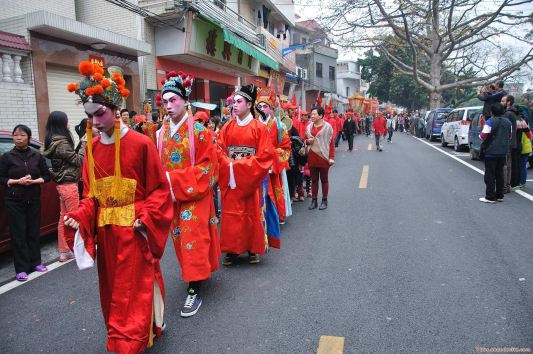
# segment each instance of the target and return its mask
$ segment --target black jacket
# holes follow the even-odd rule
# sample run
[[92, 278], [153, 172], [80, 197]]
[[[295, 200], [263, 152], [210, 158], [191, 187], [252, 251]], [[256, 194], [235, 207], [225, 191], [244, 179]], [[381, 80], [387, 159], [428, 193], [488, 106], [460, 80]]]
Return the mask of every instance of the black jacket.
[[346, 136], [353, 135], [356, 131], [357, 127], [356, 126], [355, 120], [352, 118], [348, 118], [350, 119], [346, 119], [343, 125], [343, 130]]
[[[513, 106], [506, 110], [506, 111], [503, 115], [503, 117], [508, 119], [511, 122], [512, 126], [512, 134], [510, 142], [510, 149], [514, 149], [517, 148], [517, 130], [516, 117], [519, 113], [518, 108], [519, 107]], [[521, 134], [520, 137], [521, 139]]]
[[42, 155], [34, 150], [28, 147], [28, 152], [25, 160], [20, 152], [15, 148], [4, 154], [0, 158], [0, 185], [6, 186], [5, 191], [5, 199], [22, 199], [27, 200], [40, 198], [40, 184], [34, 184], [26, 186], [15, 184], [7, 188], [7, 183], [9, 179], [19, 179], [29, 174], [32, 179], [42, 178], [46, 184], [51, 178], [50, 172]]
[[507, 155], [510, 149], [511, 123], [508, 119], [501, 117], [492, 117], [490, 120], [491, 132], [488, 138], [484, 141], [485, 155]]
[[497, 92], [491, 93], [487, 91], [477, 96], [479, 100], [484, 101], [484, 105], [483, 108], [482, 113], [484, 117], [489, 118], [491, 117], [490, 106], [494, 103], [499, 103], [503, 97], [507, 95], [507, 92], [504, 90], [502, 90]]

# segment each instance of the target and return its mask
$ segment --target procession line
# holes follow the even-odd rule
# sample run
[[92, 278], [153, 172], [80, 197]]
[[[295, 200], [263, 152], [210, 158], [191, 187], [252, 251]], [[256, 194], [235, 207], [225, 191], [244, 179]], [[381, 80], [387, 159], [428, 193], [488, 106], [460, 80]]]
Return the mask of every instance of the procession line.
[[[421, 138], [416, 138], [420, 141], [427, 145], [448, 156], [456, 160], [464, 165], [481, 174], [482, 175], [484, 175], [484, 171], [468, 163], [453, 155], [438, 148], [438, 147], [431, 144], [425, 141], [425, 139]], [[530, 200], [531, 201], [533, 201], [533, 196], [521, 190], [516, 190], [518, 191], [514, 192]]]
[[324, 335], [320, 337], [319, 346], [316, 354], [342, 354], [343, 352], [345, 337], [327, 336]]
[[369, 165], [364, 165], [360, 181], [359, 188], [362, 189], [366, 189], [367, 187], [368, 176], [369, 170]]
[[0, 295], [1, 295], [17, 287], [25, 284], [41, 276], [46, 274], [51, 271], [75, 260], [73, 259], [63, 262], [56, 262], [45, 266], [48, 268], [48, 272], [39, 272], [35, 271], [29, 274], [27, 281], [21, 282], [16, 279], [0, 287]]

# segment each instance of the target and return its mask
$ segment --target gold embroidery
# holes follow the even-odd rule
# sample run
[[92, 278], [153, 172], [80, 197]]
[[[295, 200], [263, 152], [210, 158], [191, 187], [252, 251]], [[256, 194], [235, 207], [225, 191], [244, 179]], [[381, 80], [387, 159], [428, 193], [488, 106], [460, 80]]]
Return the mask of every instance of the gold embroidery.
[[114, 190], [114, 177], [110, 176], [96, 180], [95, 196], [100, 205], [99, 209], [100, 213], [98, 219], [98, 226], [102, 227], [106, 225], [132, 226], [135, 220], [135, 212], [134, 201], [137, 181], [133, 179], [122, 178], [122, 191], [117, 194]]

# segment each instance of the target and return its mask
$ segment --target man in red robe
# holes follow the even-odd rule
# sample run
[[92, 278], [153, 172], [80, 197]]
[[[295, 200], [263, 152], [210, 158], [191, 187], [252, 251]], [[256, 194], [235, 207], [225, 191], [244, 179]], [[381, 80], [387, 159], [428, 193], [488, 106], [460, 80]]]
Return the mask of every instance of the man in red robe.
[[211, 135], [203, 125], [192, 122], [198, 118], [207, 119], [207, 113], [199, 112], [194, 116], [188, 114], [186, 106], [195, 78], [182, 72], [171, 71], [167, 74], [167, 78], [161, 92], [162, 102], [169, 117], [168, 121], [157, 133], [159, 154], [169, 182], [173, 205], [173, 217], [170, 229], [175, 251], [181, 267], [181, 274], [184, 280], [189, 283], [186, 300], [181, 312], [181, 317], [189, 317], [195, 315], [203, 302], [200, 294], [201, 282], [211, 277], [211, 273], [219, 269], [220, 249], [217, 226], [215, 221], [216, 215], [212, 196], [214, 186], [218, 179], [218, 160]]
[[[119, 67], [107, 68], [112, 77], [104, 78], [102, 68], [87, 62], [82, 62], [79, 67], [80, 73], [85, 76], [79, 84], [67, 88], [80, 96], [88, 119], [87, 132], [88, 144], [83, 167], [84, 197], [77, 210], [66, 214], [65, 222], [69, 247], [73, 249], [79, 269], [92, 268], [97, 256], [101, 306], [108, 334], [107, 350], [121, 354], [138, 354], [152, 344], [153, 333], [159, 337], [163, 328], [164, 298], [164, 286], [159, 265], [165, 247], [172, 214], [169, 186], [153, 142], [148, 137], [129, 129], [115, 116], [123, 98], [129, 96], [129, 91], [122, 88], [125, 84], [122, 71]], [[100, 131], [100, 135], [92, 140], [92, 126]]]
[[280, 222], [282, 222], [285, 215], [286, 215], [282, 173], [285, 168], [288, 164], [288, 160], [291, 152], [291, 142], [286, 130], [282, 128], [281, 122], [278, 118], [274, 116], [274, 110], [276, 102], [276, 97], [273, 91], [269, 88], [263, 88], [259, 90], [256, 107], [259, 113], [259, 120], [267, 126], [269, 132], [272, 145], [276, 151], [276, 157], [269, 175], [269, 187], [268, 192], [276, 207]]
[[269, 132], [267, 126], [255, 119], [253, 106], [255, 102], [257, 93], [254, 85], [250, 84], [242, 87], [239, 91], [235, 92], [233, 103], [233, 111], [237, 117], [224, 125], [218, 136], [219, 172], [220, 177], [219, 182], [223, 207], [221, 219], [220, 234], [220, 241], [221, 251], [227, 253], [222, 264], [231, 265], [239, 254], [248, 252], [248, 259], [250, 263], [259, 263], [259, 255], [265, 254], [269, 250], [268, 237], [263, 223], [262, 200], [266, 191], [261, 187], [276, 157], [276, 153], [272, 145]]
[[304, 111], [301, 112], [301, 117], [300, 126], [298, 130], [300, 137], [305, 140], [306, 138], [306, 132], [307, 126], [311, 123], [310, 118], [310, 113], [304, 110]]

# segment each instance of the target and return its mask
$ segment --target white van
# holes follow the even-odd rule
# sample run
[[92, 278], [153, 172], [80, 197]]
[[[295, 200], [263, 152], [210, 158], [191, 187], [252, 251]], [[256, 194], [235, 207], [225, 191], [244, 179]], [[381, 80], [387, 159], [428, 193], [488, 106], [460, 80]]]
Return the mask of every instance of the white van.
[[483, 108], [482, 106], [477, 106], [473, 107], [468, 107], [458, 108], [449, 113], [448, 118], [442, 125], [441, 134], [441, 146], [445, 147], [449, 144], [453, 144], [455, 152], [459, 152], [468, 147], [468, 138], [470, 123], [474, 119], [476, 111]]

